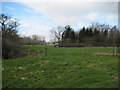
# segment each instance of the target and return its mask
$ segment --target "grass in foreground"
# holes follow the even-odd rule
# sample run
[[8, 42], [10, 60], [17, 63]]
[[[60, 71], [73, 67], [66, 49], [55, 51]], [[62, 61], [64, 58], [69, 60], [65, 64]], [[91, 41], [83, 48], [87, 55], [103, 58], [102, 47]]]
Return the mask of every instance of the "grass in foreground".
[[[3, 77], [2, 85], [3, 83], [3, 88], [8, 88], [12, 87], [17, 88], [117, 88], [118, 86], [118, 58], [117, 56], [109, 55], [97, 54], [95, 53], [102, 52], [112, 52], [112, 48], [104, 47], [92, 47], [72, 48], [54, 48], [53, 46], [49, 46], [39, 45], [32, 46], [28, 45], [30, 46], [23, 46], [31, 50], [35, 50], [39, 52], [43, 51], [43, 53], [41, 53], [36, 56], [28, 56], [20, 58], [9, 60], [5, 60], [1, 63], [3, 63]], [[48, 54], [45, 58], [44, 53], [44, 48], [47, 47], [48, 49]]]

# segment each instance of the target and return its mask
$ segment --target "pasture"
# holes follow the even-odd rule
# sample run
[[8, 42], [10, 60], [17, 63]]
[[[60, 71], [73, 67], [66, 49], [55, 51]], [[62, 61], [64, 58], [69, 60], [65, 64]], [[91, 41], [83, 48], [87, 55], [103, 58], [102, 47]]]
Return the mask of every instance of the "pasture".
[[[117, 88], [118, 86], [118, 56], [113, 56], [112, 53], [112, 48], [108, 47], [76, 47], [74, 48], [70, 47], [65, 48], [65, 47], [60, 48], [56, 48], [51, 45], [33, 45], [35, 46], [28, 45], [24, 45], [23, 47], [28, 49], [29, 50], [34, 50], [38, 52], [37, 55], [33, 56], [28, 56], [10, 60], [3, 60], [2, 63], [2, 84], [3, 88]], [[47, 48], [47, 56], [44, 55], [46, 46]]]

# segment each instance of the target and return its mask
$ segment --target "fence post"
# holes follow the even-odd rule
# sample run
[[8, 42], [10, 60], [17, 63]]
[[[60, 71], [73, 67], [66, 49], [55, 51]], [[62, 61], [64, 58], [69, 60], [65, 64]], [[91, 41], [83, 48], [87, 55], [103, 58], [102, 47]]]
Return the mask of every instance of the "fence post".
[[47, 56], [47, 48], [45, 48], [45, 56]]
[[116, 56], [116, 47], [113, 47], [113, 55]]

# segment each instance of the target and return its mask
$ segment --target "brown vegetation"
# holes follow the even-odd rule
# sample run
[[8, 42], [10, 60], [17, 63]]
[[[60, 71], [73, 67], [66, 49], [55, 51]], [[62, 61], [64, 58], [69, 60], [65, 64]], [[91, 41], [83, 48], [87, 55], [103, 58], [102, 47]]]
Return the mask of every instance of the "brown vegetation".
[[[93, 54], [98, 55], [113, 55], [113, 52], [96, 52]], [[115, 53], [119, 56], [120, 54], [120, 53]]]

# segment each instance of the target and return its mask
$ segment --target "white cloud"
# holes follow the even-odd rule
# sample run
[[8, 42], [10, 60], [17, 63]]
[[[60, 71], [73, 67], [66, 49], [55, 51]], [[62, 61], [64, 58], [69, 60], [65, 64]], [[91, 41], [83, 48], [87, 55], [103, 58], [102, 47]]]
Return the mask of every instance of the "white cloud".
[[46, 37], [46, 41], [49, 41], [50, 40], [49, 36], [50, 37], [49, 35], [50, 31], [49, 33], [50, 29], [49, 25], [46, 26], [41, 24], [44, 23], [44, 24], [46, 23], [39, 18], [37, 17], [32, 16], [34, 17], [29, 17], [23, 18], [20, 22], [21, 25], [20, 26], [21, 28], [25, 28], [23, 30], [19, 31], [19, 35], [20, 33], [23, 37], [24, 35], [27, 36], [38, 35]]
[[3, 6], [6, 8], [10, 10], [14, 10], [12, 11], [16, 10], [14, 8], [7, 6]]
[[86, 17], [87, 20], [91, 22], [98, 22], [98, 13], [93, 12], [93, 13], [88, 14]]
[[[38, 3], [34, 2], [32, 3], [28, 2], [24, 2], [23, 4], [28, 6], [29, 7], [33, 8], [35, 12], [41, 13], [46, 16], [51, 18], [56, 21], [57, 24], [74, 24], [86, 19], [85, 15], [89, 17], [87, 19], [91, 21], [95, 21], [98, 17], [97, 18], [98, 14], [101, 18], [100, 14], [101, 16], [104, 13], [109, 14], [113, 14], [117, 15], [118, 10], [117, 9], [117, 3], [112, 3], [114, 2], [110, 3], [104, 2], [105, 3], [91, 2], [93, 3], [89, 2], [89, 3], [84, 2], [80, 3], [81, 2], [77, 3], [75, 2], [69, 3], [65, 2], [61, 3], [53, 2], [46, 2], [48, 3], [44, 2]], [[96, 12], [94, 13], [90, 14], [92, 13], [90, 12]], [[107, 19], [107, 16], [106, 17]]]
[[33, 13], [34, 12], [26, 8], [24, 8], [25, 11], [29, 13]]
[[108, 14], [107, 22], [109, 22], [113, 25], [118, 25], [118, 16], [114, 15], [115, 14], [110, 14], [109, 16]]
[[[80, 28], [84, 26], [88, 26], [93, 22], [102, 22], [113, 25], [113, 24], [117, 24], [118, 7], [118, 3], [112, 2], [93, 2], [60, 2], [62, 3], [54, 2], [31, 2], [23, 2], [21, 3], [33, 9], [33, 12], [36, 12], [41, 14], [46, 18], [40, 18], [41, 16], [39, 18], [37, 17], [28, 17], [27, 19], [25, 18], [22, 22], [23, 27], [25, 27], [27, 31], [21, 32], [27, 35], [30, 35], [37, 34], [45, 36], [48, 39], [46, 40], [50, 40], [49, 38], [49, 34], [51, 27], [52, 29], [54, 25], [64, 25], [68, 24], [74, 26], [72, 27], [76, 27]], [[53, 20], [55, 22], [49, 22], [46, 20], [44, 19], [49, 18]], [[26, 10], [28, 12], [32, 12], [27, 9]]]

